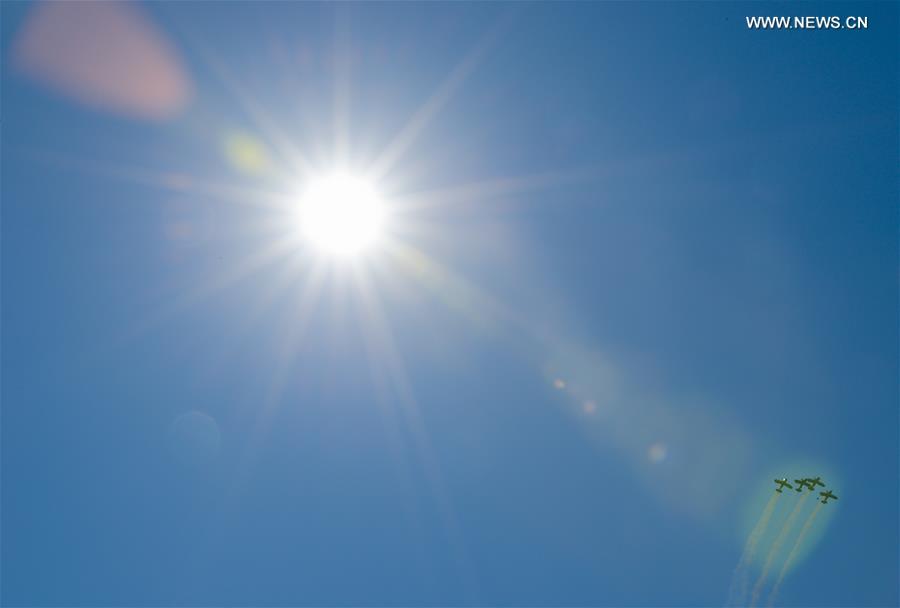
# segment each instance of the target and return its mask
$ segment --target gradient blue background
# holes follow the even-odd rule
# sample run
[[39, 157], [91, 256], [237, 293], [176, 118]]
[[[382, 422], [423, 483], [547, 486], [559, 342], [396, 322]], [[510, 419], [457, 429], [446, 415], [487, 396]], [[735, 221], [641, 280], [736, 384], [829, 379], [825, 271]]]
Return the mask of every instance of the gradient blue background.
[[[723, 604], [747, 527], [746, 499], [772, 475], [832, 474], [840, 497], [821, 537], [785, 583], [781, 601], [804, 606], [892, 606], [898, 604], [898, 216], [898, 13], [896, 4], [437, 4], [163, 3], [142, 6], [146, 17], [171, 40], [194, 87], [191, 103], [169, 121], [144, 121], [84, 107], [11, 69], [8, 48], [33, 5], [2, 3], [2, 604], [6, 605], [568, 605], [702, 606]], [[348, 149], [358, 164], [376, 156], [479, 43], [485, 50], [387, 178], [397, 192], [441, 189], [503, 177], [574, 171], [578, 177], [423, 209], [433, 235], [412, 235], [415, 245], [521, 319], [478, 322], [411, 280], [401, 292], [387, 275], [377, 286], [425, 433], [427, 450], [399, 407], [376, 407], [371, 365], [339, 276], [308, 314], [309, 326], [296, 358], [284, 361], [283, 334], [296, 312], [297, 289], [259, 304], [284, 268], [276, 261], [148, 326], [145, 320], [265, 246], [267, 235], [247, 229], [263, 212], [210, 194], [185, 194], [111, 174], [116, 168], [152, 169], [260, 190], [272, 185], [237, 173], [222, 157], [222, 135], [233, 129], [267, 136], [210, 65], [209, 56], [222, 63], [285, 138], [303, 149], [332, 149], [337, 65], [347, 74]], [[603, 419], [576, 415], [552, 380], [596, 382], [590, 351], [628, 378], [610, 436], [591, 428]], [[744, 15], [868, 15], [867, 31], [750, 31]], [[214, 418], [221, 441], [207, 449], [201, 428], [187, 447], [172, 447], [174, 420], [195, 409]], [[166, 236], [173, 217], [204, 237], [180, 243]], [[668, 446], [660, 463], [645, 457], [653, 440]], [[790, 461], [823, 466], [819, 470], [783, 470]], [[287, 380], [272, 399], [275, 369]], [[654, 402], [639, 408], [627, 395]], [[730, 455], [734, 435], [744, 451]]]

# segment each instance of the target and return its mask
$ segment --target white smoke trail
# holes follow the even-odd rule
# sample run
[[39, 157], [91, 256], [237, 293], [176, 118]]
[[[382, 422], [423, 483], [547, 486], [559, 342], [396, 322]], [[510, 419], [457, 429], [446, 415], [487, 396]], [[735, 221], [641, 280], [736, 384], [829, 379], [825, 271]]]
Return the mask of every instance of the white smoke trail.
[[765, 532], [781, 493], [774, 492], [764, 508], [763, 512], [748, 537], [740, 559], [734, 571], [730, 588], [728, 606], [740, 605], [747, 593], [747, 588], [749, 584], [749, 566], [752, 562], [759, 540]]
[[782, 527], [769, 552], [761, 573], [753, 589], [750, 606], [755, 606], [757, 602], [770, 570], [776, 556], [780, 550], [793, 525], [793, 523], [800, 511], [803, 504], [810, 493], [806, 492], [799, 500]]
[[783, 566], [768, 598], [767, 605], [771, 607], [773, 605], [781, 585], [786, 574], [789, 570], [802, 544], [805, 537], [811, 528], [816, 517], [823, 504], [819, 502], [808, 518], [796, 540]]

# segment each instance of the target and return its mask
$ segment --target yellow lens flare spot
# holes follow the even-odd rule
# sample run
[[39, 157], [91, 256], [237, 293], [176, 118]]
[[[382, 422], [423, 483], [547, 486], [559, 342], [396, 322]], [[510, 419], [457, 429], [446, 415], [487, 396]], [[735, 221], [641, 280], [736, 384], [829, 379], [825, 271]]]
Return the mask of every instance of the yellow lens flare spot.
[[344, 173], [335, 173], [312, 181], [302, 195], [299, 207], [298, 220], [301, 233], [318, 251], [332, 256], [345, 257], [355, 256], [368, 249], [377, 242], [383, 231], [386, 215], [382, 200], [373, 184], [365, 179]]
[[251, 174], [258, 174], [265, 173], [270, 167], [269, 156], [265, 147], [260, 141], [253, 137], [242, 133], [233, 133], [228, 135], [225, 141], [225, 155], [232, 166], [241, 171]]

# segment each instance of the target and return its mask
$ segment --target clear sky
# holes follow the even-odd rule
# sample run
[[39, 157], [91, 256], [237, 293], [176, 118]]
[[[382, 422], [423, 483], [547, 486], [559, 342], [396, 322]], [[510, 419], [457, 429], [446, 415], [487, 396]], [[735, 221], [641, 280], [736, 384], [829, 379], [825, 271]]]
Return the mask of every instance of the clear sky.
[[[820, 476], [839, 499], [822, 506], [786, 490], [752, 559], [739, 572], [760, 583], [769, 591], [792, 546], [798, 547], [773, 602], [801, 606], [896, 606], [898, 593], [898, 12], [897, 3], [439, 3], [369, 4], [258, 3], [38, 4], [3, 2], [2, 27], [2, 602], [6, 606], [268, 605], [711, 606], [751, 601], [728, 595], [745, 543], [774, 489], [772, 479]], [[385, 216], [371, 245], [339, 257], [314, 246], [308, 229], [312, 192], [337, 171], [376, 191]], [[867, 30], [748, 29], [745, 16], [866, 16]], [[355, 220], [341, 215], [335, 230], [346, 238]]]

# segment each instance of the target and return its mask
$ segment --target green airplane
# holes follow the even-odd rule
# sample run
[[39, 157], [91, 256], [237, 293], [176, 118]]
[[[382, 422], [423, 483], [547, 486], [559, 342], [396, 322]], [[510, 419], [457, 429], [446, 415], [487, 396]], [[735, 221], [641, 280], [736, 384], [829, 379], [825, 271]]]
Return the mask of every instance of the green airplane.
[[811, 485], [811, 489], [814, 489], [817, 485], [825, 488], [825, 484], [822, 482], [820, 477], [816, 477], [814, 478], [807, 478], [807, 480]]
[[774, 481], [778, 486], [775, 491], [782, 494], [782, 491], [785, 486], [793, 490], [793, 486], [788, 482], [786, 478], [776, 479]]
[[796, 491], [801, 492], [804, 487], [808, 488], [810, 490], [814, 490], [815, 486], [811, 482], [810, 478], [805, 478], [801, 479], [796, 479], [793, 481], [797, 484]]
[[837, 500], [838, 496], [835, 495], [829, 490], [818, 493], [823, 497], [821, 501], [823, 504], [827, 504], [828, 499], [833, 499]]

